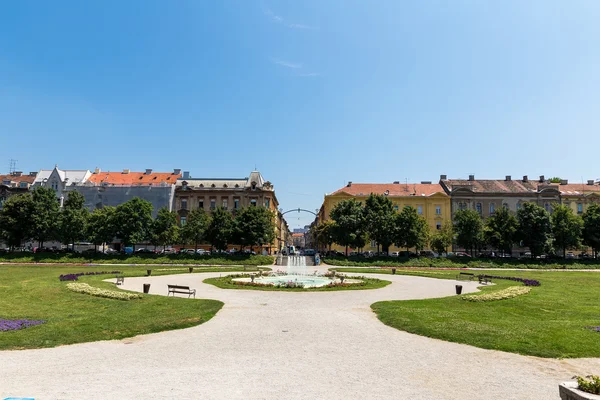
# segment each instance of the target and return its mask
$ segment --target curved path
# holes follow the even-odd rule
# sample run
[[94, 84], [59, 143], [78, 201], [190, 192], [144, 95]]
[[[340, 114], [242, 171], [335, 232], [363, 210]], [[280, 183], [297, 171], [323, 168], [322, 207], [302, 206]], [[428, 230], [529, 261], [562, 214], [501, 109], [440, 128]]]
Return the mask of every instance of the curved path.
[[[600, 364], [596, 359], [559, 360], [543, 359], [487, 350], [423, 337], [396, 330], [379, 322], [369, 306], [378, 300], [430, 298], [453, 295], [455, 281], [408, 276], [385, 275], [393, 283], [385, 288], [373, 290], [301, 293], [243, 290], [224, 290], [202, 283], [203, 279], [220, 273], [197, 273], [146, 278], [126, 278], [124, 289], [141, 291], [142, 283], [151, 283], [151, 293], [165, 295], [168, 283], [189, 285], [197, 289], [198, 297], [222, 300], [226, 304], [213, 319], [197, 327], [136, 337], [128, 339], [72, 345], [49, 349], [0, 352], [0, 397], [27, 396], [43, 399], [351, 399], [558, 399], [557, 383], [574, 375], [597, 372]], [[465, 292], [476, 291], [476, 283], [462, 282]]]

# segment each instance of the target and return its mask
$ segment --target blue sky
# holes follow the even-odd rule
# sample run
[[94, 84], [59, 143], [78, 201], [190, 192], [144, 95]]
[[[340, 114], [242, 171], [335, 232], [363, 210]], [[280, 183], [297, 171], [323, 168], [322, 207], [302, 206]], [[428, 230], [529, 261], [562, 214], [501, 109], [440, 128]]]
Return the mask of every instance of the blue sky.
[[[473, 174], [481, 178], [530, 175], [559, 176], [577, 181], [600, 178], [597, 161], [600, 142], [600, 1], [503, 0], [401, 1], [316, 0], [290, 1], [219, 0], [171, 1], [140, 0], [91, 2], [87, 1], [26, 1], [0, 2], [0, 172], [7, 172], [9, 158], [17, 159], [18, 170], [33, 171], [58, 165], [63, 169], [144, 170], [188, 169], [194, 177], [245, 177], [256, 166], [275, 186], [282, 208], [318, 209], [325, 193], [341, 188], [346, 182], [436, 181], [441, 173], [457, 179]], [[311, 215], [292, 213], [287, 218], [291, 229], [312, 221]]]

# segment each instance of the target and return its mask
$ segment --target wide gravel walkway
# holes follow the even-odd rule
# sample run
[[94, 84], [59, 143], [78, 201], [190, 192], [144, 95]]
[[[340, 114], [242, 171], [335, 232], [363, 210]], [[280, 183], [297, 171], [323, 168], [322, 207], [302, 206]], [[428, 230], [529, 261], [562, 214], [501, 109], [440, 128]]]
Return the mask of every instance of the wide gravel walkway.
[[[28, 396], [40, 399], [416, 399], [558, 399], [558, 383], [576, 374], [599, 372], [600, 363], [597, 359], [551, 360], [480, 349], [409, 334], [386, 326], [379, 322], [369, 306], [379, 300], [428, 298], [453, 295], [455, 281], [408, 276], [385, 276], [393, 284], [377, 290], [300, 293], [241, 290], [223, 290], [201, 282], [206, 278], [220, 273], [196, 273], [145, 278], [126, 278], [124, 289], [141, 291], [143, 283], [151, 283], [151, 293], [165, 295], [168, 283], [190, 285], [198, 290], [198, 297], [222, 300], [226, 305], [211, 321], [196, 327], [121, 340], [72, 345], [49, 349], [0, 352], [0, 398], [12, 396]], [[476, 283], [462, 282], [465, 292], [475, 291]]]

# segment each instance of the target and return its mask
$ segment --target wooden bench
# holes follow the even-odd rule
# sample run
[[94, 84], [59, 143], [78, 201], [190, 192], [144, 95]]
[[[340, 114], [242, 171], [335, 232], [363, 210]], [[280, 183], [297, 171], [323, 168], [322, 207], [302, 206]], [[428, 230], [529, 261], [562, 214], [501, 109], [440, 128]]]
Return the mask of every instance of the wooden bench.
[[479, 275], [478, 278], [480, 284], [484, 283], [485, 284], [492, 283], [492, 279], [488, 277], [481, 275]]
[[118, 276], [117, 274], [116, 279], [116, 285], [119, 285], [124, 284], [124, 276]]
[[457, 275], [456, 279], [459, 280], [468, 280], [470, 281], [475, 279], [475, 274], [473, 273], [461, 272]]
[[189, 299], [192, 295], [193, 295], [195, 299], [196, 289], [192, 289], [188, 286], [172, 285], [168, 285], [168, 297], [172, 292], [174, 297], [176, 293], [187, 294]]

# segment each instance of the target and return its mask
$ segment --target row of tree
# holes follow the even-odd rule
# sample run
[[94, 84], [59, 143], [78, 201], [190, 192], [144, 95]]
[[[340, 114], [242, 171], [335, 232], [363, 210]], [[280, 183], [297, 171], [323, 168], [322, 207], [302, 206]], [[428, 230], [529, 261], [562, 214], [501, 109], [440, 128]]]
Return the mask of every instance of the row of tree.
[[387, 252], [392, 244], [400, 248], [413, 248], [420, 250], [428, 246], [441, 254], [454, 243], [474, 254], [475, 250], [491, 249], [510, 254], [515, 243], [530, 249], [532, 257], [560, 250], [566, 256], [566, 250], [579, 248], [583, 244], [592, 248], [595, 254], [600, 250], [600, 205], [592, 204], [581, 217], [577, 215], [566, 205], [554, 205], [552, 213], [533, 203], [526, 203], [514, 214], [506, 208], [499, 209], [493, 216], [484, 221], [476, 210], [461, 210], [456, 212], [452, 223], [448, 222], [432, 234], [425, 219], [412, 207], [406, 207], [400, 212], [396, 212], [390, 199], [382, 195], [371, 194], [366, 200], [364, 206], [354, 199], [344, 200], [334, 206], [330, 213], [330, 220], [322, 222], [314, 228], [313, 234], [319, 245], [330, 247], [334, 243], [344, 246], [347, 254], [349, 248], [362, 249], [369, 240], [374, 241], [383, 252]]
[[178, 223], [176, 213], [165, 208], [159, 209], [156, 219], [152, 217], [153, 206], [150, 202], [137, 198], [132, 199], [116, 207], [104, 207], [90, 212], [85, 208], [83, 196], [77, 192], [69, 192], [61, 209], [57, 201], [55, 192], [50, 188], [40, 187], [31, 192], [12, 196], [7, 199], [0, 210], [0, 237], [12, 248], [19, 247], [26, 241], [35, 240], [41, 248], [47, 241], [57, 241], [67, 245], [73, 245], [77, 242], [88, 241], [98, 245], [112, 242], [117, 238], [124, 246], [133, 246], [137, 243], [145, 242], [164, 247], [175, 244], [185, 244], [194, 245], [196, 249], [200, 243], [208, 243], [217, 250], [226, 250], [229, 244], [239, 245], [240, 249], [271, 244], [275, 238], [275, 225], [273, 212], [261, 207], [249, 207], [241, 209], [235, 215], [220, 208], [209, 214], [200, 209], [193, 210], [187, 215], [186, 222], [182, 227]]

